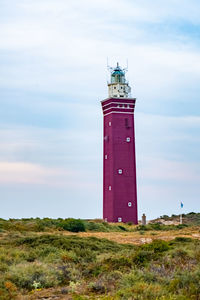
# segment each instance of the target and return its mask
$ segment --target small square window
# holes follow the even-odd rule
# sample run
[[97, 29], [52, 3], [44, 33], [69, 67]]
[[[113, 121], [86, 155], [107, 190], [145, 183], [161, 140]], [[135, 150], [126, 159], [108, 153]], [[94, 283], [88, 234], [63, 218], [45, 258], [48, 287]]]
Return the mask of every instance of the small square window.
[[120, 217], [118, 217], [118, 222], [122, 222], [122, 218]]
[[109, 126], [111, 126], [111, 124], [113, 123], [109, 122]]
[[130, 137], [127, 137], [126, 140], [126, 142], [130, 142], [131, 138], [130, 140]]
[[105, 155], [105, 159], [107, 160], [107, 155]]
[[123, 173], [122, 169], [118, 169], [118, 174], [122, 174]]
[[110, 185], [109, 187], [109, 191], [111, 191], [112, 187]]
[[128, 202], [128, 207], [132, 207], [132, 202]]

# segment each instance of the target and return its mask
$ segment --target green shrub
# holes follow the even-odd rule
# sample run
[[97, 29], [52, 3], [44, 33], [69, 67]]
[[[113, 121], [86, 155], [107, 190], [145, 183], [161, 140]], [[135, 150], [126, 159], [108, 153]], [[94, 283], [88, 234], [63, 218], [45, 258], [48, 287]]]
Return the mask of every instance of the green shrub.
[[177, 243], [175, 242], [182, 243], [189, 243], [193, 241], [191, 238], [185, 237], [177, 237], [173, 240], [175, 241], [172, 241], [172, 243], [174, 242]]
[[104, 294], [106, 292], [106, 288], [104, 284], [101, 279], [98, 280], [94, 282], [91, 282], [89, 285], [89, 289], [96, 294], [97, 293]]
[[86, 249], [82, 248], [84, 249], [76, 248], [78, 249], [74, 249], [74, 252], [78, 260], [78, 261], [82, 261], [81, 260], [88, 263], [96, 260], [96, 252], [89, 249]]
[[170, 283], [169, 288], [170, 291], [175, 292], [178, 290], [182, 290], [182, 293], [188, 296], [192, 296], [194, 297], [190, 299], [199, 299], [193, 296], [199, 296], [200, 294], [200, 271], [198, 270], [194, 272], [183, 271], [185, 272], [183, 272], [177, 273]]
[[84, 232], [86, 231], [85, 224], [82, 220], [78, 219], [66, 219], [62, 221], [61, 221], [58, 226], [64, 229], [65, 230], [73, 232]]
[[133, 226], [133, 222], [127, 222], [127, 225], [131, 226], [132, 224]]
[[60, 281], [60, 272], [55, 267], [53, 268], [52, 266], [39, 263], [31, 263], [27, 264], [20, 264], [11, 266], [7, 275], [7, 279], [14, 283], [17, 287], [22, 288], [29, 290], [35, 289], [34, 288], [34, 282], [40, 283], [40, 287], [45, 288], [51, 287], [59, 285]]
[[172, 255], [173, 258], [176, 258], [184, 260], [185, 259], [189, 258], [189, 256], [187, 252], [188, 251], [186, 251], [182, 249], [177, 249], [173, 251], [171, 255]]
[[118, 228], [123, 231], [128, 231], [127, 228], [123, 227], [125, 226], [118, 225]]
[[160, 216], [160, 218], [165, 220], [169, 220], [171, 218], [167, 215], [162, 215], [164, 216]]
[[159, 223], [151, 223], [153, 224], [149, 224], [150, 228], [154, 230], [162, 230], [163, 229], [163, 225]]
[[130, 268], [132, 266], [132, 262], [131, 262], [130, 258], [123, 255], [120, 256], [112, 257], [105, 259], [102, 263], [103, 265], [107, 265], [107, 269], [110, 270], [119, 270], [123, 268]]
[[166, 251], [170, 249], [168, 242], [162, 240], [156, 239], [158, 240], [154, 240], [152, 243], [143, 245], [144, 246], [141, 246], [143, 249], [153, 251], [155, 253], [161, 253]]
[[43, 235], [39, 236], [33, 236], [21, 238], [17, 238], [13, 243], [13, 244], [18, 246], [22, 245], [24, 246], [33, 248], [34, 247], [40, 247], [49, 245], [56, 248], [68, 251], [80, 249], [87, 249], [95, 252], [101, 254], [99, 253], [110, 252], [116, 252], [123, 249], [130, 250], [135, 248], [135, 246], [131, 245], [125, 245], [127, 244], [122, 245], [112, 241], [110, 241], [106, 239], [99, 239], [95, 237], [90, 237], [84, 238], [76, 236], [66, 236], [46, 235]]
[[[149, 284], [141, 280], [142, 281], [138, 281], [136, 277], [135, 280], [133, 276], [133, 280], [129, 281], [132, 283], [129, 285], [128, 284], [126, 288], [123, 286], [117, 293], [118, 297], [121, 299], [138, 299], [145, 300], [160, 299], [164, 299], [163, 297], [165, 294], [165, 292], [163, 288], [160, 284], [156, 283], [151, 283]], [[168, 300], [171, 298], [167, 298]]]
[[176, 229], [182, 229], [188, 227], [188, 225], [186, 224], [178, 224], [180, 225], [176, 225]]
[[87, 231], [102, 232], [108, 232], [110, 231], [109, 226], [109, 224], [104, 222], [103, 223], [87, 222], [86, 223], [86, 229]]
[[141, 266], [139, 265], [144, 265], [152, 259], [153, 255], [153, 251], [150, 251], [146, 250], [148, 251], [141, 249], [139, 249], [135, 254], [133, 257], [133, 260], [134, 264], [138, 265]]
[[146, 231], [150, 229], [145, 225], [140, 225], [136, 227], [136, 231]]

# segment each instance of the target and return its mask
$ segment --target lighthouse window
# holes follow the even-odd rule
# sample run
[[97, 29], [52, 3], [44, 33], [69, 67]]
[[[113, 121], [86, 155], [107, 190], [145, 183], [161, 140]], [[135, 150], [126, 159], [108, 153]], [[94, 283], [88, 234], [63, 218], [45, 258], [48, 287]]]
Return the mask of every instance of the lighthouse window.
[[130, 142], [131, 138], [130, 140], [130, 137], [127, 137], [126, 140], [126, 142]]
[[109, 186], [109, 190], [110, 192], [112, 188], [110, 187], [112, 186]]
[[122, 174], [122, 169], [118, 169], [118, 174]]
[[120, 217], [118, 217], [118, 222], [122, 222], [122, 218]]
[[105, 155], [105, 159], [107, 159], [107, 155]]
[[109, 122], [109, 126], [111, 126], [111, 122]]
[[130, 202], [128, 202], [128, 207], [132, 207], [132, 203]]

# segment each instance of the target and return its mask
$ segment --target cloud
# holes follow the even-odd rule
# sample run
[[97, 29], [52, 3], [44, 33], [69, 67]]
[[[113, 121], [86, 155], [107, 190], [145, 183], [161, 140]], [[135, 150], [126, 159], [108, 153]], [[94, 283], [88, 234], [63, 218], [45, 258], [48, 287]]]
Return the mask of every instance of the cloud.
[[73, 169], [45, 167], [40, 165], [22, 162], [0, 162], [0, 184], [21, 184], [44, 185], [53, 187], [57, 187], [69, 189], [86, 189], [91, 188], [93, 189], [97, 187], [97, 183], [87, 181], [89, 171], [75, 170]]
[[[23, 89], [42, 92], [65, 94], [73, 97], [93, 99], [98, 94], [100, 98], [106, 96], [106, 81], [101, 80], [106, 77], [106, 57], [110, 57], [111, 63], [115, 64], [118, 59], [125, 65], [127, 56], [129, 60], [129, 80], [134, 83], [136, 88], [135, 93], [139, 98], [150, 96], [149, 102], [152, 98], [163, 96], [167, 99], [180, 95], [181, 87], [184, 83], [189, 92], [185, 94], [186, 98], [197, 81], [200, 73], [199, 54], [198, 47], [193, 47], [193, 41], [183, 41], [177, 38], [177, 32], [170, 27], [169, 31], [175, 33], [175, 40], [165, 36], [159, 25], [155, 34], [151, 27], [151, 23], [165, 22], [174, 16], [184, 20], [198, 10], [199, 4], [192, 2], [188, 3], [184, 1], [182, 5], [177, 1], [171, 1], [161, 6], [158, 1], [136, 1], [132, 2], [118, 0], [116, 6], [116, 1], [94, 1], [88, 0], [84, 2], [78, 0], [71, 2], [61, 1], [23, 1], [13, 2], [15, 18], [7, 16], [2, 22], [0, 37], [0, 47], [2, 55], [0, 86], [6, 88]], [[146, 23], [148, 28], [140, 25]]]
[[200, 171], [199, 173], [200, 166], [200, 162], [199, 164], [195, 163], [191, 163], [172, 161], [166, 159], [156, 158], [149, 156], [145, 156], [147, 157], [143, 157], [142, 165], [143, 167], [140, 171], [139, 175], [143, 181], [150, 181], [168, 183], [170, 182], [174, 184], [173, 185], [177, 183], [177, 181], [183, 184], [195, 183], [197, 184], [200, 180]]

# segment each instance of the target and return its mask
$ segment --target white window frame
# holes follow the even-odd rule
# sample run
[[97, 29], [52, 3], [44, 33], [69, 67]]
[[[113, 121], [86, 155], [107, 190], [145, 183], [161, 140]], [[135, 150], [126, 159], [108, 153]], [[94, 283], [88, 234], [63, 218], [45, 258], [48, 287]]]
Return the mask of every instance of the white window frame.
[[110, 184], [109, 189], [110, 192], [112, 190], [112, 186]]
[[108, 156], [106, 153], [105, 158], [106, 161], [108, 157]]
[[128, 144], [131, 140], [131, 138], [129, 137], [128, 138], [127, 136], [126, 141]]
[[122, 169], [118, 169], [118, 173], [119, 175], [123, 174], [123, 170]]
[[132, 207], [132, 202], [128, 202], [128, 207]]
[[113, 125], [112, 124], [111, 120], [110, 122], [109, 120], [109, 126]]
[[118, 217], [118, 222], [122, 222], [122, 217]]

